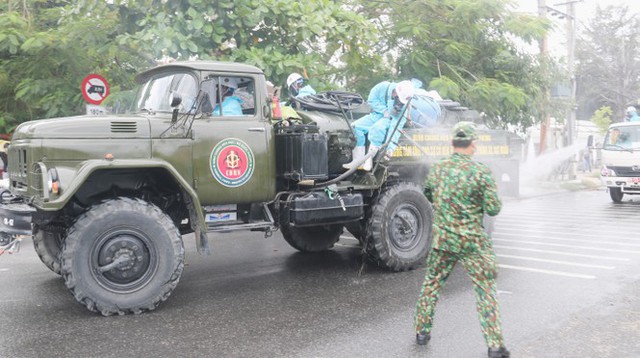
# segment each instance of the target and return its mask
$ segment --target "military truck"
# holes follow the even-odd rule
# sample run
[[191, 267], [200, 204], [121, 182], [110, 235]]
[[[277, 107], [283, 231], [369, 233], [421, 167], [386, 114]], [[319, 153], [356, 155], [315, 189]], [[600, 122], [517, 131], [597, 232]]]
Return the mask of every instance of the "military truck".
[[[81, 116], [25, 122], [15, 130], [9, 149], [9, 189], [3, 193], [0, 208], [0, 233], [5, 244], [29, 235], [43, 264], [61, 276], [76, 300], [92, 311], [105, 315], [137, 313], [155, 309], [176, 287], [184, 268], [183, 235], [194, 233], [198, 251], [204, 254], [215, 248], [215, 238], [225, 232], [237, 230], [263, 231], [267, 235], [278, 228], [292, 248], [311, 253], [331, 249], [346, 228], [359, 239], [368, 258], [393, 271], [411, 270], [423, 261], [430, 247], [432, 209], [422, 192], [422, 183], [427, 172], [426, 161], [376, 158], [373, 171], [344, 170], [341, 165], [350, 161], [354, 138], [344, 107], [338, 112], [298, 110], [296, 120], [274, 118], [263, 71], [253, 66], [234, 63], [194, 61], [170, 63], [144, 72], [137, 77], [140, 86], [132, 114], [112, 116]], [[241, 106], [241, 113], [227, 114], [229, 92]]]

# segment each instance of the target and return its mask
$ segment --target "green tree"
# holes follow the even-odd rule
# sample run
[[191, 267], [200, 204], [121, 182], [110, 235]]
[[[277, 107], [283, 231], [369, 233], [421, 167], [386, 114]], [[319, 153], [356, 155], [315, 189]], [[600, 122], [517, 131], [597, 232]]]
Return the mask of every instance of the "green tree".
[[590, 120], [592, 122], [596, 125], [601, 135], [607, 132], [609, 126], [612, 122], [611, 115], [612, 117], [613, 112], [611, 108], [607, 106], [604, 106], [595, 111], [593, 115]]
[[[550, 62], [519, 50], [518, 43], [529, 43], [542, 37], [551, 24], [535, 17], [515, 13], [510, 10], [511, 1], [499, 0], [429, 0], [425, 1], [393, 0], [375, 9], [365, 9], [372, 1], [362, 2], [363, 11], [390, 20], [378, 22], [382, 33], [387, 35], [385, 40], [380, 42], [380, 52], [394, 51], [399, 55], [394, 63], [399, 77], [418, 77], [445, 96], [459, 101], [484, 113], [486, 119], [492, 126], [505, 127], [509, 124], [517, 124], [527, 128], [535, 118], [541, 118], [540, 111], [548, 106], [542, 105], [549, 86], [549, 71], [544, 69]], [[374, 2], [380, 6], [383, 2]]]
[[32, 0], [19, 2], [13, 1], [0, 5], [0, 99], [0, 128], [3, 132], [10, 131], [15, 125], [28, 120], [78, 114], [84, 112], [84, 102], [80, 89], [82, 79], [91, 72], [103, 74], [113, 86], [111, 91], [118, 92], [121, 86], [131, 87], [133, 72], [144, 65], [129, 47], [116, 45], [113, 41], [119, 30], [118, 17], [103, 16], [98, 22], [95, 18], [81, 17], [71, 19], [63, 16], [69, 9], [67, 1]]
[[166, 1], [156, 0], [116, 0], [109, 3], [79, 0], [74, 10], [76, 16], [107, 13], [116, 14], [124, 30], [117, 37], [118, 44], [131, 46], [158, 59], [165, 57], [185, 60], [193, 58], [236, 61], [255, 65], [264, 70], [268, 78], [277, 84], [283, 84], [289, 73], [296, 71], [309, 76], [313, 85], [320, 89], [331, 87], [336, 83], [342, 83], [349, 87], [361, 80], [362, 75], [382, 68], [378, 56], [369, 50], [377, 38], [375, 28], [364, 18], [337, 1], [323, 0], [294, 1], [288, 0], [245, 0], [223, 1], [185, 0]]
[[640, 98], [640, 35], [637, 30], [640, 26], [640, 18], [635, 14], [630, 14], [628, 8], [624, 6], [609, 6], [604, 8], [599, 7], [594, 18], [587, 25], [583, 30], [576, 44], [576, 56], [578, 63], [576, 71], [578, 83], [577, 95], [579, 107], [584, 109], [581, 113], [588, 117], [597, 109], [603, 106], [609, 106], [613, 111], [616, 122], [623, 120], [625, 108], [630, 104], [637, 103]]

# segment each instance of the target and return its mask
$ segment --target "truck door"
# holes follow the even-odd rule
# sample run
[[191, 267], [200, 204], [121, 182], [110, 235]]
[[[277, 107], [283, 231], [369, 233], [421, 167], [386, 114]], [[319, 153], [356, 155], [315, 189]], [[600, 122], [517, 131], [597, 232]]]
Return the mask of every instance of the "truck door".
[[195, 120], [192, 127], [194, 176], [194, 186], [202, 205], [233, 204], [269, 201], [275, 196], [275, 160], [271, 125], [263, 110], [259, 96], [260, 90], [256, 91], [256, 83], [263, 83], [264, 78], [245, 75], [210, 75], [201, 85], [210, 100], [210, 106], [205, 105], [205, 111], [211, 111], [209, 115], [205, 115]]

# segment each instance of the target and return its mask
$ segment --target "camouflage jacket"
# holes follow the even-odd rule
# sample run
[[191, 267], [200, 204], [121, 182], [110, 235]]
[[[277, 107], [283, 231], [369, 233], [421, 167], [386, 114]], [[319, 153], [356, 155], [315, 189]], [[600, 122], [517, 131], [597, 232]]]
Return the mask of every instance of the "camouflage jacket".
[[491, 216], [498, 215], [502, 205], [497, 193], [497, 188], [490, 169], [484, 164], [472, 160], [470, 156], [454, 153], [453, 155], [434, 164], [425, 182], [425, 194], [434, 206], [433, 237], [432, 248], [453, 252], [472, 253], [492, 246], [482, 226], [483, 217], [485, 213]]

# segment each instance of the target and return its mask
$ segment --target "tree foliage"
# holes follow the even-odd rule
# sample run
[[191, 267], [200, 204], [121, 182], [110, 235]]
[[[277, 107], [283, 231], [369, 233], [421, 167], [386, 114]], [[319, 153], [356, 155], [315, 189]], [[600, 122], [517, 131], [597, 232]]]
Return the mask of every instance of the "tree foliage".
[[83, 101], [80, 89], [82, 80], [88, 73], [97, 72], [108, 78], [113, 85], [112, 91], [117, 92], [121, 86], [130, 87], [133, 73], [144, 65], [137, 55], [123, 46], [118, 46], [112, 42], [119, 26], [116, 18], [103, 18], [99, 23], [88, 17], [65, 20], [64, 13], [68, 9], [66, 1], [54, 1], [36, 0], [25, 2], [17, 2], [20, 8], [11, 2], [0, 6], [0, 121], [0, 127], [9, 132], [16, 124], [28, 120], [76, 114], [83, 112]]
[[355, 83], [362, 74], [381, 68], [378, 56], [369, 50], [377, 38], [375, 28], [363, 17], [341, 5], [341, 1], [319, 0], [298, 1], [282, 0], [245, 0], [223, 1], [185, 0], [166, 1], [154, 0], [115, 0], [111, 4], [100, 2], [79, 0], [73, 14], [79, 15], [95, 13], [116, 13], [125, 30], [116, 38], [119, 44], [127, 44], [154, 58], [170, 57], [176, 59], [189, 59], [193, 58], [235, 61], [254, 65], [264, 70], [267, 77], [277, 84], [282, 84], [290, 73], [296, 71], [308, 75], [316, 87], [325, 88], [337, 81], [349, 84]]
[[353, 0], [233, 0], [210, 1], [204, 0], [7, 0], [0, 8], [0, 128], [31, 119], [73, 114], [83, 112], [83, 102], [79, 89], [83, 77], [92, 72], [103, 74], [112, 85], [113, 98], [119, 91], [132, 88], [134, 74], [161, 59], [211, 59], [249, 63], [263, 69], [272, 82], [282, 85], [290, 72], [297, 71], [310, 78], [312, 85], [319, 90], [341, 87], [365, 94], [380, 80], [418, 78], [443, 95], [481, 111], [492, 125], [502, 127], [516, 123], [526, 128], [550, 107], [545, 100], [550, 74], [550, 62], [524, 53], [518, 49], [517, 43], [535, 41], [548, 29], [548, 23], [509, 11], [510, 0], [435, 0], [415, 1], [405, 0], [375, 1]]
[[613, 113], [612, 109], [608, 106], [604, 106], [596, 110], [590, 120], [592, 122], [596, 125], [601, 135], [607, 132], [609, 125], [613, 122], [611, 117]]
[[630, 14], [626, 6], [609, 6], [604, 8], [598, 8], [594, 18], [588, 23], [576, 45], [578, 91], [577, 95], [580, 107], [586, 109], [585, 115], [589, 116], [597, 109], [603, 106], [609, 106], [613, 110], [615, 121], [623, 121], [625, 108], [630, 104], [637, 104], [640, 99], [640, 34], [638, 30], [640, 26], [640, 17]]
[[525, 127], [540, 117], [539, 110], [544, 107], [535, 105], [543, 100], [548, 87], [548, 78], [541, 60], [518, 49], [517, 42], [531, 42], [542, 37], [550, 25], [538, 18], [515, 13], [510, 10], [510, 2], [502, 0], [449, 0], [429, 1], [391, 0], [385, 13], [391, 21], [381, 24], [384, 33], [389, 33], [388, 41], [383, 44], [383, 51], [387, 49], [398, 51], [397, 69], [401, 77], [417, 77], [444, 95], [483, 112], [492, 126], [505, 127], [509, 124], [518, 124]]

